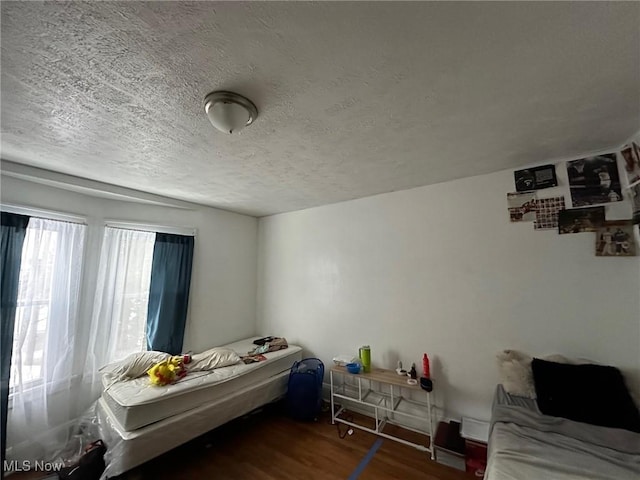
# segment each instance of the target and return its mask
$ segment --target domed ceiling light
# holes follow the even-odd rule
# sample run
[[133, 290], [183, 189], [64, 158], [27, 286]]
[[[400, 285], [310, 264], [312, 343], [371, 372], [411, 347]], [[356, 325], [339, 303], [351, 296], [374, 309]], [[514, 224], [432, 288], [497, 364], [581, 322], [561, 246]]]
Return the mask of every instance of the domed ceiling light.
[[226, 91], [216, 91], [208, 94], [205, 98], [204, 106], [205, 111], [212, 125], [218, 130], [227, 134], [237, 133], [245, 127], [251, 124], [256, 118], [258, 114], [257, 108], [250, 100], [245, 97], [235, 93]]

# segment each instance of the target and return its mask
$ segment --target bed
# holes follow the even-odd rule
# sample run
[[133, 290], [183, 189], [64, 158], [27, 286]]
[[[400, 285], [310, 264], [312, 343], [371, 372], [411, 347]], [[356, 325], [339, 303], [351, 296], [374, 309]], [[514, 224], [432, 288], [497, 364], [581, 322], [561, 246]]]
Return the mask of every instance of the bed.
[[601, 479], [619, 480], [640, 478], [640, 434], [618, 428], [609, 428], [541, 414], [535, 399], [508, 394], [502, 386], [498, 384], [493, 404], [487, 466], [484, 480], [531, 479], [578, 480]]
[[[266, 361], [248, 364], [241, 363], [207, 372], [194, 372], [173, 385], [153, 388], [145, 377], [109, 385], [96, 405], [96, 416], [101, 436], [109, 448], [105, 457], [107, 467], [102, 478], [110, 478], [121, 474], [167, 451], [235, 418], [282, 397], [286, 393], [289, 373], [292, 364], [301, 359], [301, 347], [290, 345], [285, 349], [265, 354]], [[244, 355], [255, 347], [252, 343], [258, 336], [223, 346]]]

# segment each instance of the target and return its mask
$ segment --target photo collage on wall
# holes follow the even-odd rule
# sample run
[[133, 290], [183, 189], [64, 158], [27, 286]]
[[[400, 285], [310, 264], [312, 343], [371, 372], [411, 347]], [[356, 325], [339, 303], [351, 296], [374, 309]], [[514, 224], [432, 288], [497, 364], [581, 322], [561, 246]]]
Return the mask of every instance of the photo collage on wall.
[[534, 230], [558, 228], [558, 212], [565, 208], [565, 197], [538, 198], [537, 191], [558, 185], [554, 165], [545, 165], [537, 167], [513, 172], [517, 192], [507, 193], [507, 199], [510, 222], [533, 222]]
[[[509, 217], [511, 222], [533, 222], [534, 230], [544, 230], [555, 229], [561, 235], [588, 232], [595, 233], [595, 256], [634, 256], [638, 254], [634, 232], [634, 224], [640, 223], [640, 147], [635, 141], [623, 147], [620, 152], [626, 174], [627, 186], [623, 189], [621, 181], [621, 171], [618, 167], [617, 153], [615, 152], [577, 159], [566, 162], [568, 182], [573, 208], [566, 208], [564, 196], [556, 196], [548, 198], [539, 198], [542, 189], [558, 186], [554, 165], [547, 165], [513, 172], [516, 192], [507, 194]], [[607, 221], [605, 215], [605, 205], [628, 200], [632, 203], [633, 218], [629, 220]]]

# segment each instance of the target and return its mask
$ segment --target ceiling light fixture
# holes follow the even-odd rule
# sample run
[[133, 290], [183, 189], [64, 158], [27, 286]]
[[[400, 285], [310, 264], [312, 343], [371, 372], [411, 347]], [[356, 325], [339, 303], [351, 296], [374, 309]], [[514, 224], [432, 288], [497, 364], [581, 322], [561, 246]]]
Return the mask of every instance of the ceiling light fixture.
[[206, 95], [204, 103], [204, 109], [212, 125], [220, 131], [229, 134], [238, 132], [252, 123], [256, 118], [258, 114], [257, 108], [250, 100], [245, 97], [235, 93], [226, 91], [216, 91]]

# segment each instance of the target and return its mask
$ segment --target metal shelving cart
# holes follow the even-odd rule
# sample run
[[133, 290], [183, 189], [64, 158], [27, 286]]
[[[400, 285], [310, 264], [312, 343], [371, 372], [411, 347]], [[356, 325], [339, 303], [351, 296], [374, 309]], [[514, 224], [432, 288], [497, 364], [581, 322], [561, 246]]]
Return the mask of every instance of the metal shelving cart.
[[[431, 393], [424, 390], [418, 385], [411, 385], [407, 383], [407, 377], [398, 375], [394, 370], [374, 368], [368, 373], [352, 374], [346, 371], [345, 367], [335, 366], [330, 369], [330, 378], [332, 423], [339, 422], [404, 444], [429, 453], [434, 460], [432, 410]], [[339, 417], [346, 410], [345, 404], [350, 402], [374, 410], [375, 428], [370, 428]], [[429, 441], [425, 444], [412, 442], [384, 432], [386, 424], [394, 425], [429, 437]], [[416, 400], [402, 395], [407, 391], [426, 396], [426, 402]], [[425, 428], [408, 426], [406, 422], [399, 423], [397, 419], [403, 417], [421, 425]], [[342, 381], [337, 385], [335, 376], [340, 376]], [[348, 378], [353, 379], [353, 383], [345, 382]], [[336, 412], [335, 405], [340, 403], [340, 407]]]

